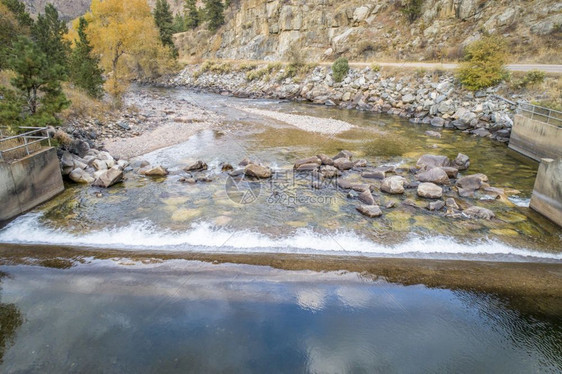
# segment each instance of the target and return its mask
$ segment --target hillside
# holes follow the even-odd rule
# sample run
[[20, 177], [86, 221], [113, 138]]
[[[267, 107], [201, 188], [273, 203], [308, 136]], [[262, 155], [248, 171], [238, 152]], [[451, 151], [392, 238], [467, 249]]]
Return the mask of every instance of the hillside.
[[235, 0], [226, 12], [226, 23], [215, 35], [203, 28], [176, 35], [176, 41], [183, 58], [211, 58], [277, 60], [288, 59], [291, 50], [301, 52], [310, 60], [330, 60], [342, 55], [357, 60], [454, 60], [459, 58], [465, 45], [485, 33], [496, 33], [505, 37], [510, 45], [514, 61], [544, 63], [559, 63], [562, 59], [559, 46], [562, 40], [562, 3], [550, 0], [523, 1], [439, 0], [426, 0], [421, 2], [421, 8], [412, 10], [414, 21], [410, 22], [404, 11], [414, 0], [401, 1], [315, 0]]
[[[22, 2], [26, 4], [28, 10], [32, 15], [36, 15], [42, 12], [45, 6], [50, 3], [54, 5], [64, 19], [69, 20], [73, 19], [85, 13], [89, 8], [92, 0], [22, 0]], [[183, 10], [183, 0], [167, 0], [175, 14], [176, 13]], [[157, 0], [148, 0], [150, 5], [154, 5]]]

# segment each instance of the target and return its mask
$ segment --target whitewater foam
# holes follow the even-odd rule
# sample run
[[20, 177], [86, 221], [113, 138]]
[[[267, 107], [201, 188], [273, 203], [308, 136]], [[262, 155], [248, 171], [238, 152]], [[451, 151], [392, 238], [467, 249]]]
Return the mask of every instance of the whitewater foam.
[[148, 221], [131, 223], [123, 227], [114, 227], [82, 234], [76, 234], [60, 229], [51, 229], [40, 222], [41, 214], [31, 213], [20, 217], [0, 231], [0, 243], [20, 244], [61, 245], [107, 248], [130, 250], [153, 250], [205, 252], [299, 253], [418, 258], [487, 260], [508, 261], [562, 261], [562, 253], [549, 253], [514, 247], [498, 241], [487, 239], [469, 243], [461, 243], [453, 238], [441, 236], [424, 238], [413, 237], [400, 244], [388, 245], [372, 241], [353, 232], [320, 233], [307, 229], [300, 229], [290, 236], [282, 237], [273, 237], [250, 230], [237, 231], [219, 228], [207, 223], [196, 223], [184, 232], [161, 229]]

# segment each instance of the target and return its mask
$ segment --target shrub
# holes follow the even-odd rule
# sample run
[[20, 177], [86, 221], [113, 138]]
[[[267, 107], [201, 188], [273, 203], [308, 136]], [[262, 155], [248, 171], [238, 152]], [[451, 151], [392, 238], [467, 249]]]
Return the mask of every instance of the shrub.
[[372, 64], [371, 66], [371, 70], [374, 72], [380, 72], [381, 70], [381, 66], [378, 64]]
[[541, 71], [537, 70], [532, 70], [525, 74], [525, 76], [520, 80], [516, 82], [515, 82], [514, 86], [519, 89], [524, 88], [530, 85], [540, 84], [540, 83], [544, 82], [545, 78], [545, 73]]
[[463, 86], [470, 90], [477, 90], [496, 85], [508, 77], [509, 75], [507, 71], [504, 67], [507, 61], [507, 47], [504, 40], [494, 36], [486, 36], [481, 39], [472, 43], [466, 47], [464, 61], [461, 65], [458, 71], [458, 77]]
[[401, 8], [401, 12], [405, 15], [410, 23], [412, 23], [421, 16], [422, 10], [423, 0], [407, 0], [406, 4]]
[[266, 68], [262, 68], [264, 69], [252, 70], [247, 72], [246, 74], [246, 78], [248, 81], [252, 81], [257, 79], [261, 79], [266, 75], [268, 74], [268, 69]]
[[349, 71], [349, 64], [347, 59], [343, 58], [339, 58], [334, 62], [332, 66], [333, 78], [335, 82], [341, 82], [347, 75]]

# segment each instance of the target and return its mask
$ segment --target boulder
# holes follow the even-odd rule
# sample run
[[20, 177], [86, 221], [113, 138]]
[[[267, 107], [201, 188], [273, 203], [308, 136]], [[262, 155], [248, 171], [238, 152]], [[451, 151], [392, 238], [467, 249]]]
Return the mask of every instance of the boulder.
[[450, 166], [450, 160], [446, 156], [425, 154], [417, 162], [417, 167], [423, 169], [430, 169], [435, 167], [439, 167]]
[[346, 159], [350, 161], [351, 161], [353, 156], [351, 152], [346, 150], [342, 150], [332, 159], [335, 161], [338, 159]]
[[123, 171], [118, 168], [119, 167], [116, 167], [103, 171], [97, 178], [92, 185], [100, 187], [108, 188], [117, 183], [122, 181], [124, 176]]
[[443, 118], [439, 117], [434, 117], [433, 119], [432, 117], [430, 124], [435, 127], [442, 127], [445, 125], [445, 121]]
[[351, 189], [352, 189], [358, 192], [362, 192], [368, 190], [370, 190], [370, 185], [367, 184], [355, 183], [351, 185]]
[[373, 218], [381, 216], [383, 214], [379, 206], [377, 205], [362, 205], [356, 208], [361, 214], [362, 214], [370, 218]]
[[393, 176], [384, 179], [381, 185], [381, 191], [383, 191], [392, 194], [400, 194], [404, 193], [404, 184], [406, 183], [406, 179], [404, 177], [398, 176]]
[[346, 158], [336, 158], [334, 162], [334, 166], [338, 169], [343, 171], [352, 169], [355, 165], [355, 163]]
[[386, 176], [385, 177], [385, 172], [381, 171], [368, 171], [370, 172], [365, 172], [361, 173], [361, 176], [364, 178], [373, 179], [384, 180]]
[[208, 165], [204, 162], [199, 160], [192, 164], [187, 166], [183, 170], [187, 172], [198, 171], [203, 171], [208, 169]]
[[445, 202], [441, 200], [437, 200], [439, 201], [430, 202], [428, 206], [428, 210], [433, 211], [441, 210], [445, 205]]
[[97, 170], [104, 170], [108, 169], [108, 166], [105, 160], [104, 160], [97, 159], [92, 162], [92, 166]]
[[361, 159], [354, 162], [354, 167], [363, 168], [363, 167], [367, 167], [367, 160], [363, 159]]
[[328, 165], [332, 166], [334, 164], [334, 160], [328, 156], [324, 154], [320, 154], [316, 156], [321, 160], [321, 164], [324, 165]]
[[458, 174], [458, 169], [454, 167], [441, 167], [442, 170], [446, 172], [447, 176], [450, 178], [457, 178]]
[[375, 200], [371, 193], [370, 189], [365, 189], [359, 196], [359, 200], [365, 204], [368, 205], [375, 205]]
[[474, 218], [483, 219], [489, 220], [495, 217], [495, 215], [491, 210], [484, 208], [476, 206], [473, 206], [463, 211], [463, 214], [470, 218]]
[[470, 164], [470, 160], [468, 156], [464, 154], [460, 153], [459, 153], [453, 162], [453, 165], [459, 170], [465, 170], [469, 168]]
[[239, 166], [244, 167], [252, 163], [250, 159], [246, 158], [244, 158], [239, 164]]
[[245, 167], [244, 172], [246, 176], [261, 179], [266, 179], [271, 177], [272, 175], [272, 171], [270, 168], [255, 164], [249, 164]]
[[74, 164], [74, 160], [70, 152], [66, 151], [62, 154], [61, 161], [62, 174], [64, 175], [68, 175], [76, 168]]
[[347, 189], [352, 189], [353, 183], [345, 179], [338, 179], [337, 181], [337, 185], [339, 188], [349, 190]]
[[442, 185], [449, 185], [450, 181], [447, 173], [443, 169], [437, 167], [418, 173], [415, 177], [417, 181], [423, 182], [429, 182]]
[[234, 170], [234, 168], [231, 164], [227, 163], [221, 165], [221, 172], [230, 172]]
[[318, 166], [322, 164], [322, 162], [320, 158], [316, 157], [309, 157], [311, 158], [302, 159], [297, 161], [294, 165], [294, 169], [298, 169], [301, 166], [307, 164], [315, 164]]
[[139, 170], [139, 174], [147, 176], [164, 176], [168, 175], [168, 170], [165, 168], [161, 166], [148, 166]]
[[76, 168], [69, 174], [69, 178], [76, 183], [87, 184], [93, 183], [95, 180], [93, 177], [84, 170], [80, 168]]
[[479, 189], [482, 187], [483, 183], [488, 181], [488, 177], [486, 175], [479, 173], [480, 174], [475, 174], [467, 176], [462, 177], [457, 180], [456, 185], [458, 187], [466, 190], [470, 190], [474, 191]]
[[443, 191], [441, 187], [435, 184], [431, 183], [422, 183], [417, 187], [417, 192], [418, 196], [426, 198], [441, 198], [442, 196]]
[[296, 167], [296, 171], [301, 172], [308, 172], [318, 170], [318, 169], [320, 165], [317, 163], [307, 163], [305, 164], [301, 164], [297, 169]]
[[454, 209], [458, 210], [459, 208], [458, 204], [456, 203], [455, 199], [451, 198], [447, 198], [445, 203], [448, 208]]

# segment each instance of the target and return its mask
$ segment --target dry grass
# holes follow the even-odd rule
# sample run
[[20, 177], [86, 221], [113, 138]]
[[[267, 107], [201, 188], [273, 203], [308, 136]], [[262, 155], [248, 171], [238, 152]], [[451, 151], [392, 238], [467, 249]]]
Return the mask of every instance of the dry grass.
[[86, 94], [85, 92], [75, 88], [70, 87], [69, 85], [65, 85], [64, 92], [67, 97], [71, 102], [70, 107], [64, 110], [61, 114], [61, 118], [64, 122], [70, 119], [83, 118], [92, 118], [102, 120], [106, 117], [106, 113], [113, 110], [112, 104], [104, 101], [95, 99]]

